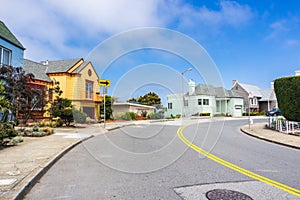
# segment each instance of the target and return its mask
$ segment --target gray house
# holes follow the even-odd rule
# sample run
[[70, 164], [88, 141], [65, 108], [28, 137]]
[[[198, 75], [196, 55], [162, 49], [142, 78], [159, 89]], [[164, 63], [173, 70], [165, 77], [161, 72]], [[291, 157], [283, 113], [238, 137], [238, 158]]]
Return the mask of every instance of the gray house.
[[257, 86], [248, 84], [240, 83], [236, 80], [233, 80], [233, 85], [231, 91], [240, 96], [243, 97], [244, 101], [244, 105], [245, 111], [248, 111], [249, 106], [250, 108], [250, 112], [254, 112], [267, 111], [275, 107], [277, 107], [277, 102], [276, 95], [274, 91], [274, 85], [272, 81], [269, 89], [261, 89]]
[[194, 83], [191, 79], [188, 84], [189, 86], [189, 92], [183, 95], [181, 94], [172, 94], [167, 96], [167, 110], [165, 114], [166, 117], [179, 115], [190, 116], [195, 115], [208, 114], [212, 116], [216, 114], [221, 114], [233, 116], [242, 116], [243, 106], [243, 98], [237, 95], [232, 91], [226, 89], [222, 87], [215, 87], [211, 85], [201, 84], [195, 86], [195, 81]]

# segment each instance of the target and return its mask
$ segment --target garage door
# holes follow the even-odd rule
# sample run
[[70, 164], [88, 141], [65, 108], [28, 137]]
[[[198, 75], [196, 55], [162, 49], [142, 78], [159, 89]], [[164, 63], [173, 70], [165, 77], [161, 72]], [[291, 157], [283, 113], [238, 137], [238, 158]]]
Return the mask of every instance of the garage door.
[[92, 107], [83, 107], [83, 112], [85, 112], [88, 116], [89, 117], [93, 119], [94, 119], [94, 108]]

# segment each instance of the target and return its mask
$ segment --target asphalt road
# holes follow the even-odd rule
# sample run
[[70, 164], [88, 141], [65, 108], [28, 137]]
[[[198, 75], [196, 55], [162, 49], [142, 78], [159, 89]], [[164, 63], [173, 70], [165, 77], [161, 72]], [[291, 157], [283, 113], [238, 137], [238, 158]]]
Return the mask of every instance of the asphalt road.
[[[183, 199], [203, 199], [195, 194], [201, 192], [200, 187], [205, 186], [205, 192], [215, 184], [237, 184], [244, 186], [259, 199], [272, 199], [268, 193], [276, 193], [278, 199], [298, 199], [277, 189], [264, 188], [264, 192], [257, 190], [263, 188], [251, 178], [217, 163], [193, 150], [181, 141], [177, 135], [177, 131], [181, 124], [170, 122], [165, 123], [155, 123], [126, 127], [98, 136], [86, 141], [69, 152], [52, 167], [31, 190], [25, 199]], [[195, 123], [183, 129], [183, 133], [185, 137], [199, 147], [222, 159], [268, 178], [295, 188], [300, 189], [300, 151], [256, 139], [241, 133], [238, 128], [248, 122], [245, 120], [225, 121], [218, 121], [207, 123], [200, 123], [196, 120], [183, 121], [183, 124]], [[237, 189], [237, 185], [230, 185]]]

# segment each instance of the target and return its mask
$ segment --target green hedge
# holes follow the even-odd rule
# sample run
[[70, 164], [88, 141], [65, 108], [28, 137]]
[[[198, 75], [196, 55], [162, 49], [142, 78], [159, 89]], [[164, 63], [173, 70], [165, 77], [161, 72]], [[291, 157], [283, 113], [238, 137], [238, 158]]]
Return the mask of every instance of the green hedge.
[[287, 120], [292, 121], [300, 121], [300, 76], [294, 76], [292, 77], [287, 77], [276, 79], [274, 83], [274, 86], [279, 108], [281, 113]]

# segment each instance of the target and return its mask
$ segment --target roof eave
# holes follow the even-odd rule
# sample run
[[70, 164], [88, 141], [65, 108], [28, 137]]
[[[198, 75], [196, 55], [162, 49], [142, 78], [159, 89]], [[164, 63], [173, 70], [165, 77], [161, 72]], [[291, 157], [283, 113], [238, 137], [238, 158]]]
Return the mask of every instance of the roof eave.
[[1, 38], [6, 41], [13, 45], [18, 47], [23, 50], [27, 49], [21, 45], [17, 44], [6, 38], [0, 35], [0, 39]]

